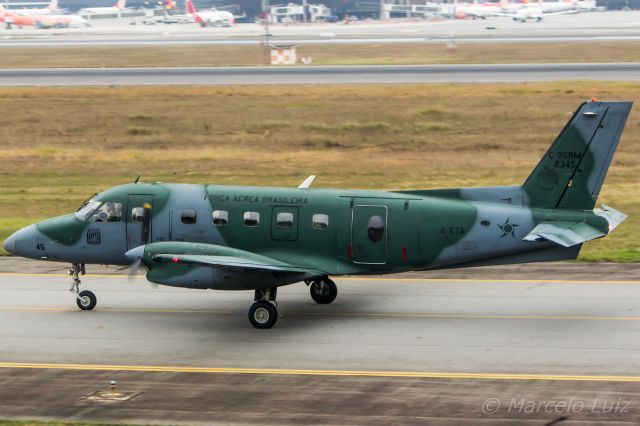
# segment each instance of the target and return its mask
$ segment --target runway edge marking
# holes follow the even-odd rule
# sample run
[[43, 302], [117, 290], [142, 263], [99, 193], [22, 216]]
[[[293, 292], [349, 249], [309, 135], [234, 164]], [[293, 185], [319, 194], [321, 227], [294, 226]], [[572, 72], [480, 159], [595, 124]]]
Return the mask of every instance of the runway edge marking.
[[633, 382], [640, 382], [640, 376], [625, 376], [611, 375], [607, 376], [591, 375], [568, 375], [508, 373], [466, 373], [444, 372], [414, 372], [392, 371], [325, 370], [289, 369], [233, 368], [158, 366], [97, 365], [89, 364], [55, 364], [0, 362], [0, 369], [56, 369], [60, 370], [97, 371], [154, 372], [224, 374], [289, 375], [364, 377], [403, 378], [450, 379], [510, 380], [584, 381]]

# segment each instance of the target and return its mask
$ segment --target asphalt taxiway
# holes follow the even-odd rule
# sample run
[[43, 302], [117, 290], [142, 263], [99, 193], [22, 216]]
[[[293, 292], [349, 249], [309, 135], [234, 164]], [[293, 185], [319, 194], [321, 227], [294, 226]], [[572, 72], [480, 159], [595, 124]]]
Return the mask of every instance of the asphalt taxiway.
[[[455, 424], [504, 421], [554, 419], [559, 413], [525, 413], [506, 409], [512, 398], [580, 398], [586, 405], [622, 399], [629, 410], [606, 413], [592, 410], [564, 414], [580, 421], [638, 423], [640, 412], [640, 281], [476, 280], [408, 278], [338, 278], [339, 297], [331, 306], [314, 305], [303, 284], [282, 288], [278, 295], [280, 319], [272, 330], [254, 330], [245, 316], [253, 296], [248, 292], [200, 291], [151, 286], [140, 276], [130, 281], [123, 275], [87, 275], [82, 286], [98, 294], [98, 307], [92, 312], [79, 311], [67, 289], [69, 278], [60, 274], [29, 274], [1, 273], [0, 280], [0, 411], [4, 416], [161, 421], [215, 421], [247, 423], [266, 415], [266, 423], [281, 424], [299, 420], [337, 424], [381, 424], [404, 419], [404, 423], [419, 423], [435, 416]], [[124, 403], [96, 406], [81, 398], [108, 385], [108, 380], [117, 380], [124, 389], [144, 394]], [[494, 413], [484, 413], [483, 405], [488, 398], [499, 398], [503, 407]]]
[[253, 66], [235, 67], [167, 67], [132, 68], [70, 68], [10, 69], [0, 70], [0, 86], [44, 86], [165, 85], [312, 84], [408, 83], [472, 83], [579, 80], [596, 80], [635, 81], [640, 80], [640, 63], [628, 63], [511, 64], [408, 65], [366, 66], [316, 66], [278, 67]]

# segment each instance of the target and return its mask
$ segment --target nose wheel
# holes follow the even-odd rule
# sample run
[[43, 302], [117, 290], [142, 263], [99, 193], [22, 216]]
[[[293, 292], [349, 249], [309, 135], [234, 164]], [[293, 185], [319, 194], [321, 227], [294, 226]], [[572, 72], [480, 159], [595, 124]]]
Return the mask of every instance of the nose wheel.
[[81, 310], [92, 310], [96, 305], [97, 299], [94, 293], [85, 289], [84, 291], [78, 293], [76, 298], [76, 302], [78, 306]]
[[69, 273], [72, 277], [72, 284], [70, 291], [76, 295], [76, 302], [78, 307], [82, 310], [93, 310], [97, 303], [97, 298], [93, 292], [86, 290], [80, 291], [79, 287], [81, 283], [79, 276], [86, 273], [84, 264], [75, 264], [75, 262], [69, 270]]

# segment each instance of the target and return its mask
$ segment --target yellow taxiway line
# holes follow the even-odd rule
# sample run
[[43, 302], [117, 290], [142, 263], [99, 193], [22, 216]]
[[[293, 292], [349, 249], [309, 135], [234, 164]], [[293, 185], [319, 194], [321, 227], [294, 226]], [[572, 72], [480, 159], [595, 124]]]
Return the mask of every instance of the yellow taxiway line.
[[250, 368], [160, 366], [144, 365], [109, 365], [87, 364], [60, 364], [38, 363], [0, 362], [0, 369], [55, 369], [59, 370], [147, 372], [184, 373], [234, 374], [289, 375], [371, 377], [390, 378], [465, 379], [506, 380], [534, 380], [587, 381], [632, 382], [640, 382], [640, 376], [600, 375], [573, 375], [505, 373], [475, 373], [453, 372], [427, 372], [393, 371], [341, 370], [282, 369]]
[[[594, 316], [543, 315], [508, 315], [474, 314], [436, 313], [397, 313], [391, 312], [387, 313], [381, 312], [333, 312], [329, 311], [321, 312], [285, 312], [280, 313], [281, 317], [292, 316], [325, 316], [348, 317], [372, 317], [395, 318], [435, 318], [458, 319], [535, 320], [569, 320], [592, 321], [640, 321], [640, 317]], [[191, 314], [228, 315], [239, 314], [245, 315], [245, 311], [184, 309], [157, 309], [135, 308], [98, 308], [93, 312], [120, 313], [150, 313]], [[0, 311], [61, 312], [82, 312], [75, 308], [57, 307], [40, 307], [0, 306]]]
[[[623, 284], [640, 285], [640, 281], [634, 280], [569, 280], [547, 279], [485, 279], [463, 278], [398, 278], [376, 277], [364, 276], [360, 277], [352, 276], [346, 277], [334, 277], [338, 281], [372, 281], [387, 282], [410, 283], [507, 283], [511, 284], [516, 283], [522, 283], [526, 284], [533, 283], [577, 284], [603, 285], [604, 284]], [[27, 277], [68, 277], [68, 274], [58, 273], [24, 273], [0, 272], [0, 276]], [[126, 274], [106, 274], [93, 273], [85, 275], [85, 278], [125, 278], [146, 279], [144, 275], [130, 276]]]

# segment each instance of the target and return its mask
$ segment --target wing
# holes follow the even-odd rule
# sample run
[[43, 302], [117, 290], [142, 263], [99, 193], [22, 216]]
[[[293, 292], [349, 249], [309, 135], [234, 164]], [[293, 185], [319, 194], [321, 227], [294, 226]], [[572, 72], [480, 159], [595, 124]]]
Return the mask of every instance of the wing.
[[252, 270], [273, 271], [297, 273], [310, 273], [321, 274], [321, 272], [310, 269], [287, 264], [264, 256], [260, 256], [253, 254], [245, 257], [237, 256], [226, 256], [187, 254], [157, 254], [153, 256], [153, 261], [159, 263], [168, 263], [205, 266], [216, 268], [234, 270]]
[[132, 260], [141, 259], [143, 264], [148, 268], [147, 279], [157, 284], [191, 288], [204, 288], [240, 290], [275, 287], [326, 275], [323, 271], [307, 266], [279, 260], [275, 258], [251, 252], [218, 245], [186, 242], [156, 242], [130, 250], [126, 255]]
[[569, 10], [560, 11], [552, 12], [545, 12], [541, 15], [545, 17], [549, 16], [562, 15], [571, 14], [575, 14], [579, 13], [578, 9], [571, 9]]

